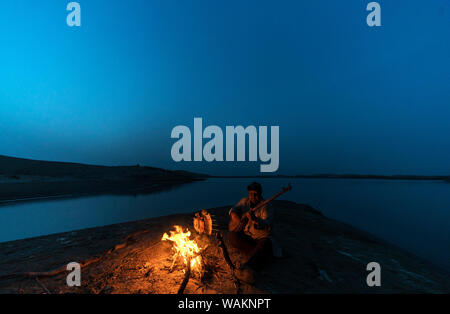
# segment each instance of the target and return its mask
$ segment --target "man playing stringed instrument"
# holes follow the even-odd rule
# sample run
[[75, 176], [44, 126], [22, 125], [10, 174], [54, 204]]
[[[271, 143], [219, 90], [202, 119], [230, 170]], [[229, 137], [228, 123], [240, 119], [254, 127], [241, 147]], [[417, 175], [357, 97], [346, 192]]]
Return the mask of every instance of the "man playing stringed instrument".
[[248, 193], [248, 197], [244, 198], [230, 210], [229, 237], [230, 244], [242, 252], [249, 255], [248, 261], [242, 265], [236, 274], [242, 280], [250, 283], [254, 282], [255, 271], [260, 270], [263, 266], [273, 255], [273, 242], [271, 236], [273, 220], [273, 215], [271, 207], [268, 203], [285, 192], [291, 189], [291, 187], [283, 189], [284, 190], [266, 201], [262, 198], [262, 185], [256, 182], [254, 182], [247, 187]]

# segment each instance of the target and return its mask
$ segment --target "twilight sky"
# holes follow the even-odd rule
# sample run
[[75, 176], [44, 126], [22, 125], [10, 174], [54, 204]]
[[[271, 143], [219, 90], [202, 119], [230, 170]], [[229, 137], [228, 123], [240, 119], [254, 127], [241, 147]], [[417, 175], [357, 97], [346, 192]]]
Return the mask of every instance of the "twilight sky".
[[368, 0], [335, 1], [189, 0], [99, 0], [79, 1], [82, 9], [82, 28], [71, 28], [66, 25], [66, 0], [2, 0], [0, 7], [0, 154], [27, 158], [111, 165], [137, 164], [218, 174], [259, 174], [259, 163], [174, 163], [171, 158], [171, 129], [180, 124], [193, 128], [193, 117], [202, 117], [205, 126], [215, 124], [225, 129], [225, 125], [280, 125], [280, 174], [324, 173], [423, 174], [450, 174], [450, 0], [411, 1], [380, 1], [382, 12], [382, 28], [369, 28], [366, 23]]

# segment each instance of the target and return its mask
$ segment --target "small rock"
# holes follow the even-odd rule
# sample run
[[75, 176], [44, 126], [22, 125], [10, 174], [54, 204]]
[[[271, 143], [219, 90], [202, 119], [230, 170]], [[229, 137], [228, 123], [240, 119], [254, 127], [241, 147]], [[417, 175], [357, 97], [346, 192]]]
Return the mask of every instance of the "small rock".
[[150, 268], [144, 275], [144, 277], [148, 277], [153, 270], [153, 268]]
[[100, 292], [100, 294], [111, 294], [114, 290], [114, 288], [110, 286], [105, 286]]

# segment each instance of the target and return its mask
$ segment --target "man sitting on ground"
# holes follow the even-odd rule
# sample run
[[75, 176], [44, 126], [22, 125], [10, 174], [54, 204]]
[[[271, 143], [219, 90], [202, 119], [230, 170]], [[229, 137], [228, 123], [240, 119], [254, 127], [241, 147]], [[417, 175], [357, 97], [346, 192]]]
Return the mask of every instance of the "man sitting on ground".
[[248, 197], [244, 198], [230, 210], [229, 239], [230, 244], [243, 253], [249, 255], [249, 260], [237, 270], [236, 275], [240, 280], [251, 283], [255, 282], [255, 272], [260, 270], [267, 261], [272, 255], [272, 243], [270, 238], [272, 229], [273, 216], [269, 205], [265, 205], [256, 209], [255, 208], [264, 201], [262, 194], [262, 185], [256, 182], [254, 182], [247, 187], [248, 193]]

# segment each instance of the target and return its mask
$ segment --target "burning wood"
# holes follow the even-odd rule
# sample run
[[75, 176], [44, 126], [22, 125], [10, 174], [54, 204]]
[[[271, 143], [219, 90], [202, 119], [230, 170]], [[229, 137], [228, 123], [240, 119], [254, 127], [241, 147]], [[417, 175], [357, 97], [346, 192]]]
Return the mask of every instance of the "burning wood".
[[201, 273], [202, 267], [200, 254], [201, 250], [198, 246], [196, 242], [190, 239], [191, 233], [188, 229], [185, 233], [181, 226], [174, 226], [175, 231], [170, 231], [170, 236], [165, 232], [162, 238], [162, 242], [167, 240], [173, 242], [173, 248], [175, 252], [174, 256], [175, 262], [178, 257], [182, 257], [185, 265], [188, 265], [188, 261], [190, 260], [190, 266], [192, 270]]
[[195, 241], [190, 239], [191, 233], [189, 230], [183, 231], [183, 228], [180, 226], [174, 226], [175, 231], [170, 231], [170, 236], [165, 232], [162, 238], [162, 241], [171, 241], [173, 244], [173, 248], [175, 252], [173, 256], [173, 261], [169, 271], [172, 271], [174, 266], [176, 262], [180, 257], [183, 259], [185, 267], [186, 267], [184, 279], [179, 289], [178, 293], [182, 294], [188, 282], [192, 272], [197, 272], [201, 277], [202, 267], [202, 259], [200, 254], [201, 250]]
[[186, 268], [185, 276], [181, 284], [177, 293], [178, 294], [183, 294], [188, 282], [189, 282], [191, 271], [191, 259], [189, 259], [187, 265], [187, 270]]

